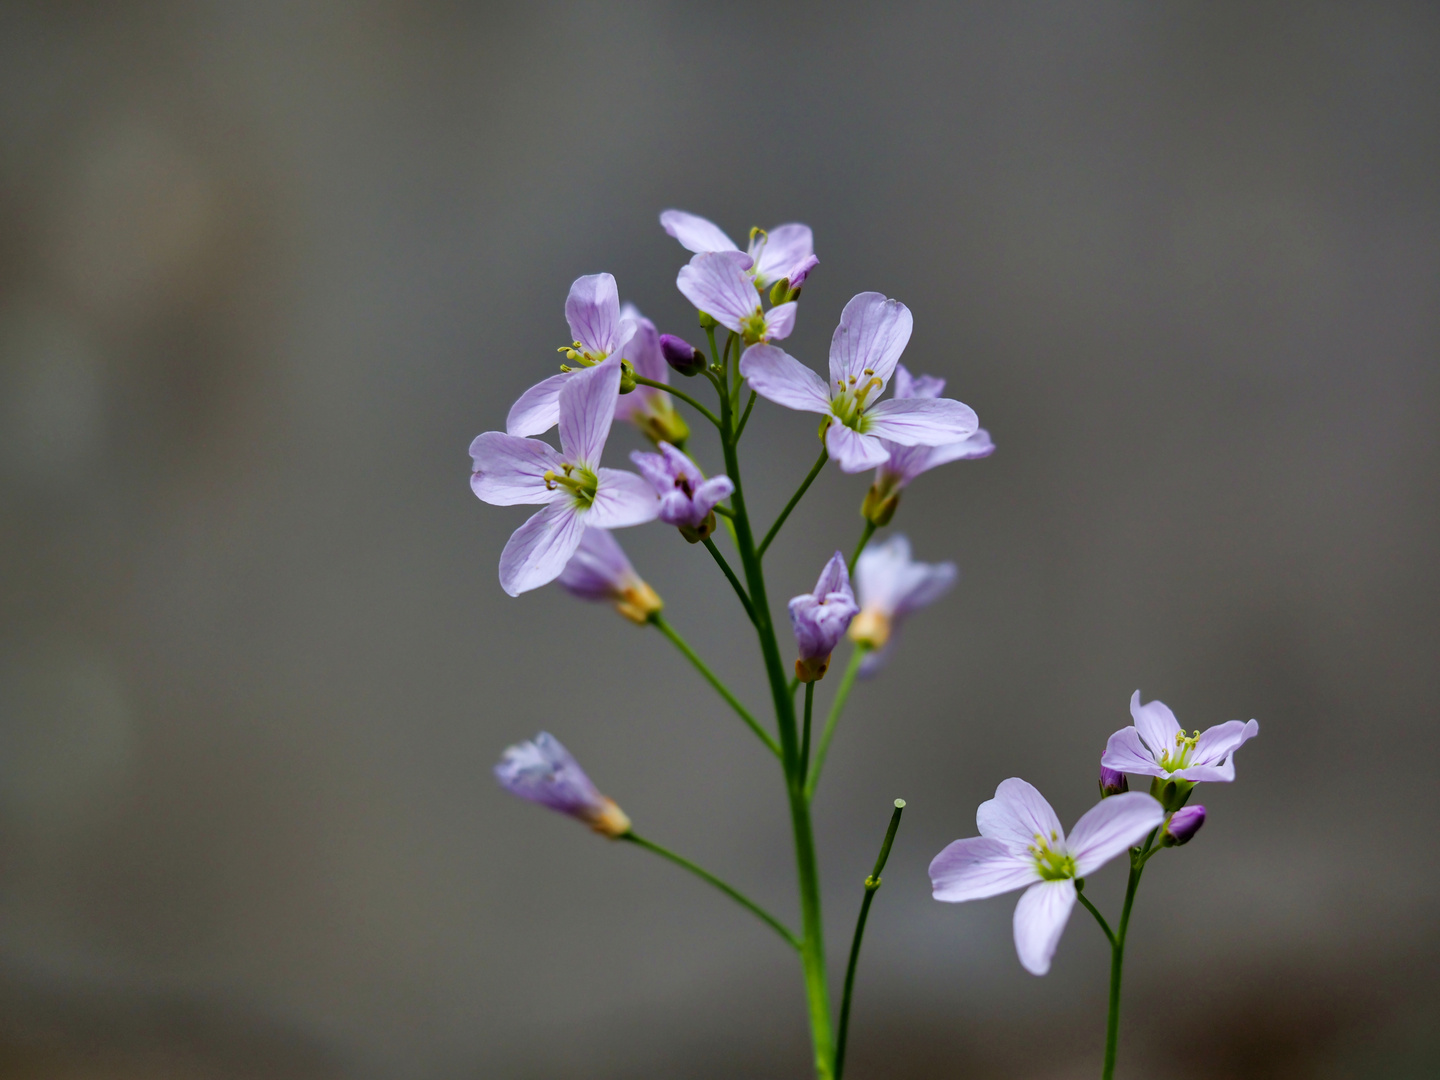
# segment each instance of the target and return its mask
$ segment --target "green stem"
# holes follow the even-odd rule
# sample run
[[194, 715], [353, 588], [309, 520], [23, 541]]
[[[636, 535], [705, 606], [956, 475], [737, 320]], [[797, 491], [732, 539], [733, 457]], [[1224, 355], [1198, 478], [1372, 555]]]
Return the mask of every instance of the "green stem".
[[751, 394], [736, 430], [735, 439], [738, 441], [748, 423], [748, 420], [759, 395], [752, 389]]
[[752, 624], [756, 621], [753, 607], [741, 584], [722, 554], [711, 538], [707, 537], [703, 543], [721, 569], [725, 576], [732, 586], [746, 613]]
[[660, 614], [656, 612], [649, 619], [680, 651], [751, 729], [778, 758], [782, 756], [781, 748], [774, 739], [732, 693]]
[[714, 508], [715, 512], [722, 517], [733, 520], [733, 512], [728, 508], [718, 503]]
[[802, 945], [800, 939], [773, 915], [730, 885], [690, 860], [638, 835], [632, 831], [623, 834], [618, 838], [637, 845], [656, 854], [689, 871], [716, 888], [747, 909], [776, 931], [790, 946], [798, 951]]
[[873, 871], [864, 884], [865, 891], [852, 941], [846, 972], [837, 1034], [834, 1072], [835, 1080], [841, 1080], [845, 1058], [849, 1018], [856, 969], [869, 910], [875, 893], [882, 884], [881, 875], [887, 860], [906, 804], [903, 799], [896, 799], [892, 816]]
[[1083, 894], [1084, 879], [1076, 879], [1077, 899], [1093, 915], [1113, 949], [1116, 939], [1107, 921], [1094, 905]]
[[805, 683], [805, 689], [801, 751], [798, 772], [802, 779], [808, 775], [811, 739], [814, 681]]
[[660, 382], [635, 374], [634, 379], [637, 385], [643, 385], [664, 391], [685, 402], [695, 409], [718, 428], [721, 422], [715, 414], [695, 398], [680, 390], [665, 383]]
[[1106, 1043], [1102, 1080], [1113, 1080], [1118, 1043], [1119, 1017], [1124, 951], [1129, 922], [1134, 900], [1146, 858], [1157, 831], [1151, 833], [1143, 848], [1138, 854], [1132, 853], [1131, 866], [1125, 899], [1119, 924], [1113, 938]]
[[807, 802], [812, 800], [837, 724], [868, 648], [863, 645], [856, 645], [853, 649], [845, 671], [832, 703], [828, 717], [815, 754], [813, 766], [808, 773], [805, 791]]
[[877, 526], [867, 519], [862, 535], [857, 546], [848, 563], [848, 572], [853, 576], [856, 563], [876, 530]]
[[819, 474], [828, 459], [828, 450], [823, 448], [814, 465], [798, 489], [791, 498], [767, 533], [757, 549], [757, 556], [762, 557], [770, 544], [794, 508]]

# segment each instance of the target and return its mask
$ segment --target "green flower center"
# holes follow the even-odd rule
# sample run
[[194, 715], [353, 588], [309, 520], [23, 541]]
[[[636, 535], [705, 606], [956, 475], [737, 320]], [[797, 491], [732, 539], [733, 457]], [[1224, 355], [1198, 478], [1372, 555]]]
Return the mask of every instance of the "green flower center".
[[1182, 728], [1175, 736], [1175, 748], [1163, 750], [1160, 756], [1159, 763], [1162, 768], [1168, 771], [1177, 771], [1188, 767], [1190, 759], [1200, 736], [1200, 732], [1197, 728], [1193, 735], [1187, 736]]
[[863, 373], [870, 379], [862, 384], [856, 376], [850, 376], [845, 380], [837, 380], [838, 393], [831, 400], [831, 412], [839, 422], [852, 429], [863, 433], [867, 425], [865, 415], [867, 400], [871, 393], [884, 387], [883, 381], [875, 375], [874, 370], [866, 368]]
[[746, 345], [752, 345], [762, 341], [766, 333], [764, 312], [758, 304], [754, 312], [741, 321], [741, 332], [743, 340]]
[[1073, 857], [1066, 852], [1053, 849], [1049, 844], [1058, 841], [1058, 834], [1052, 832], [1049, 840], [1037, 833], [1035, 837], [1035, 842], [1027, 848], [1034, 859], [1037, 870], [1043, 880], [1050, 881], [1070, 879], [1076, 877], [1076, 867]]
[[588, 509], [594, 501], [598, 485], [598, 479], [594, 473], [582, 466], [576, 466], [566, 462], [561, 462], [561, 474], [548, 469], [543, 476], [547, 489], [556, 490], [562, 487], [568, 490], [578, 509]]

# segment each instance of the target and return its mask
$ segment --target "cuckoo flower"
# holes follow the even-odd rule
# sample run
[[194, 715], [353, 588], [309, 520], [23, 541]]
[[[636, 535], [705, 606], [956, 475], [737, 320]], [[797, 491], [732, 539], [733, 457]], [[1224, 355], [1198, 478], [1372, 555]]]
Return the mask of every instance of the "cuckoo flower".
[[930, 564], [913, 561], [908, 538], [898, 533], [881, 544], [871, 545], [862, 552], [856, 563], [855, 581], [861, 609], [849, 628], [849, 637], [871, 650], [864, 658], [859, 672], [862, 677], [872, 676], [887, 662], [892, 644], [905, 618], [912, 612], [932, 603], [952, 587], [959, 574], [954, 562]]
[[[995, 447], [987, 430], [979, 429], [965, 439], [940, 446], [902, 445], [887, 439], [881, 440], [889, 458], [880, 464], [862, 507], [862, 515], [880, 528], [889, 523], [898, 505], [900, 493], [917, 477], [928, 470], [953, 461], [985, 458], [994, 453]], [[898, 364], [894, 374], [894, 397], [902, 399], [939, 398], [945, 387], [945, 379], [929, 375], [912, 376], [903, 364]]]
[[793, 329], [798, 304], [794, 301], [782, 303], [765, 312], [751, 279], [745, 272], [752, 262], [750, 256], [737, 251], [720, 251], [696, 255], [677, 275], [677, 287], [698, 310], [711, 316], [720, 324], [740, 335], [747, 345], [786, 338]]
[[[688, 425], [676, 409], [668, 393], [646, 385], [636, 385], [632, 392], [620, 396], [616, 407], [615, 418], [634, 424], [647, 438], [656, 443], [666, 441], [682, 445], [689, 436]], [[661, 338], [653, 322], [641, 315], [634, 305], [626, 303], [621, 309], [621, 321], [632, 321], [637, 329], [622, 350], [622, 358], [630, 364], [634, 373], [659, 383], [668, 383], [669, 367], [661, 347]]]
[[[768, 232], [757, 228], [751, 230], [748, 255], [751, 260], [750, 274], [757, 289], [765, 289], [782, 280], [787, 281], [791, 290], [798, 290], [818, 261], [813, 252], [813, 234], [808, 226], [792, 223], [778, 226]], [[697, 254], [713, 252], [738, 252], [739, 248], [724, 232], [708, 220], [686, 212], [672, 209], [661, 213], [660, 222], [667, 233], [678, 240], [688, 250]]]
[[754, 390], [764, 397], [784, 407], [821, 414], [827, 420], [822, 427], [826, 447], [843, 471], [853, 473], [879, 466], [890, 458], [884, 441], [904, 446], [943, 446], [966, 439], [976, 432], [979, 423], [972, 409], [956, 400], [934, 397], [880, 399], [912, 331], [912, 316], [904, 304], [874, 292], [858, 294], [847, 303], [831, 342], [829, 386], [818, 375], [775, 345], [755, 345], [745, 351], [739, 368]]
[[1240, 746], [1258, 733], [1258, 722], [1233, 720], [1187, 736], [1169, 708], [1158, 700], [1141, 705], [1139, 690], [1132, 695], [1130, 706], [1134, 726], [1122, 729], [1111, 736], [1101, 760], [1103, 767], [1130, 774], [1151, 776], [1163, 781], [1180, 781], [1187, 792], [1194, 783], [1209, 781], [1230, 782], [1235, 778], [1233, 755]]
[[936, 901], [959, 902], [993, 897], [1028, 885], [1015, 910], [1013, 924], [1015, 945], [1021, 964], [1034, 975], [1045, 975], [1076, 899], [1075, 879], [1085, 877], [1142, 840], [1165, 819], [1164, 809], [1151, 795], [1136, 792], [1110, 796], [1083, 814], [1067, 838], [1053, 809], [1034, 786], [1016, 777], [1001, 782], [993, 799], [981, 804], [976, 814], [980, 837], [957, 840], [942, 850], [928, 868]]
[[561, 453], [540, 439], [523, 439], [500, 431], [478, 435], [469, 448], [474, 464], [471, 484], [476, 496], [493, 505], [540, 504], [545, 506], [511, 536], [500, 558], [501, 585], [512, 597], [557, 579], [581, 542], [586, 527], [613, 528], [641, 524], [658, 516], [658, 501], [647, 482], [630, 472], [600, 467], [600, 461], [613, 419], [621, 374], [619, 363], [607, 363], [575, 372], [560, 390], [558, 404]]
[[851, 587], [844, 557], [837, 551], [822, 571], [812, 594], [803, 594], [790, 600], [788, 608], [799, 651], [795, 666], [797, 677], [803, 682], [814, 682], [823, 677], [828, 667], [831, 654], [858, 610]]
[[667, 442], [660, 442], [659, 453], [631, 452], [631, 460], [653, 487], [660, 499], [659, 519], [677, 527], [690, 543], [701, 542], [712, 533], [715, 527], [714, 507], [733, 492], [734, 486], [728, 477], [721, 475], [706, 479], [696, 465], [683, 453]]
[[[572, 285], [565, 306], [566, 317], [574, 338], [572, 346], [561, 349], [568, 361], [582, 369], [596, 365], [613, 355], [622, 352], [637, 328], [634, 318], [622, 316], [615, 279], [607, 273], [579, 277]], [[563, 364], [561, 373], [546, 379], [527, 390], [513, 405], [507, 417], [507, 434], [524, 437], [545, 433], [559, 420], [558, 402], [560, 391], [574, 370]]]
[[618, 614], [642, 626], [664, 607], [660, 597], [634, 570], [619, 544], [609, 531], [587, 526], [576, 550], [557, 579], [558, 583], [573, 595], [586, 600], [612, 602]]
[[493, 771], [501, 785], [514, 795], [580, 820], [602, 835], [617, 839], [630, 831], [630, 819], [613, 800], [601, 794], [565, 747], [550, 734], [541, 731], [534, 740], [509, 746]]

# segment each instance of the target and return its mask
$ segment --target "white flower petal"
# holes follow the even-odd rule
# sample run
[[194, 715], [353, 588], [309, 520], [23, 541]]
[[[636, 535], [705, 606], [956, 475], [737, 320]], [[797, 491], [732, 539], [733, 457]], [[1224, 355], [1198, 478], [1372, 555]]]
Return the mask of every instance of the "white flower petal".
[[1157, 758], [1176, 747], [1176, 735], [1181, 733], [1181, 728], [1173, 713], [1164, 703], [1157, 700], [1141, 705], [1140, 691], [1136, 690], [1132, 696], [1130, 708], [1134, 724], [1141, 738]]
[[1017, 904], [1013, 920], [1014, 938], [1018, 956], [1026, 970], [1039, 977], [1049, 972], [1051, 961], [1076, 900], [1076, 893], [1073, 879], [1039, 882], [1026, 891]]
[[705, 218], [683, 211], [671, 209], [660, 213], [659, 221], [666, 232], [677, 240], [688, 250], [695, 253], [738, 250], [737, 245], [717, 226]]
[[508, 434], [522, 437], [542, 434], [555, 426], [559, 418], [559, 394], [571, 373], [562, 372], [548, 378], [526, 390], [511, 408], [507, 417], [506, 428]]
[[1039, 876], [1034, 861], [1028, 854], [1000, 841], [983, 837], [975, 837], [953, 841], [932, 860], [929, 869], [934, 899], [946, 902], [960, 902], [991, 897], [1023, 887], [1036, 881]]
[[888, 381], [911, 335], [914, 320], [907, 307], [899, 301], [887, 299], [881, 293], [868, 292], [856, 295], [846, 305], [832, 339], [830, 354], [830, 379], [832, 384], [845, 380], [851, 386], [877, 376], [883, 383]]
[[982, 835], [1023, 847], [1033, 844], [1037, 834], [1053, 847], [1059, 842], [1063, 842], [1065, 834], [1057, 816], [1049, 804], [1033, 785], [1019, 778], [1009, 778], [998, 785], [994, 798], [981, 804], [977, 810], [977, 825]]
[[742, 251], [722, 251], [696, 255], [677, 275], [677, 286], [684, 296], [700, 311], [708, 314], [732, 331], [740, 332], [742, 322], [760, 309], [760, 299], [749, 276], [744, 271], [750, 266], [751, 258]]
[[949, 398], [908, 398], [882, 400], [865, 411], [865, 428], [867, 432], [904, 446], [915, 445], [940, 446], [966, 439], [978, 429], [978, 418], [970, 407]]
[[1132, 726], [1119, 730], [1111, 735], [1101, 759], [1102, 766], [1124, 773], [1162, 777], [1167, 776], [1168, 772], [1159, 766], [1154, 756], [1142, 742], [1136, 728]]
[[621, 364], [617, 356], [593, 367], [573, 372], [560, 393], [559, 435], [563, 452], [570, 463], [583, 465], [592, 470], [598, 466], [613, 421], [621, 376]]
[[1258, 722], [1253, 719], [1245, 722], [1234, 720], [1213, 726], [1202, 733], [1191, 756], [1196, 765], [1213, 765], [1229, 759], [1238, 748], [1251, 738], [1258, 734]]
[[798, 302], [793, 301], [774, 306], [764, 316], [764, 336], [766, 340], [781, 340], [789, 336], [793, 330], [798, 308]]
[[471, 481], [472, 490], [481, 500], [494, 505], [541, 504], [552, 502], [557, 496], [557, 491], [550, 488], [544, 479], [545, 471], [559, 471], [560, 458], [552, 447], [538, 439], [526, 439], [499, 432], [488, 432], [476, 437], [470, 448], [473, 466]]
[[577, 512], [572, 499], [558, 499], [525, 522], [511, 537], [502, 553], [500, 561], [500, 583], [509, 595], [516, 596], [544, 585], [560, 576], [571, 556], [579, 546], [585, 530], [583, 515]]
[[825, 414], [830, 412], [830, 399], [826, 386], [819, 375], [775, 345], [757, 344], [747, 349], [741, 357], [740, 372], [758, 394], [770, 401], [790, 409]]
[[875, 467], [888, 459], [888, 452], [879, 438], [871, 435], [858, 433], [838, 422], [830, 425], [826, 432], [825, 443], [830, 456], [838, 465], [843, 472], [850, 473], [862, 472]]
[[618, 290], [614, 277], [607, 273], [579, 277], [572, 285], [565, 305], [566, 317], [575, 341], [579, 341], [584, 349], [598, 356], [608, 355], [620, 346], [620, 308]]
[[591, 506], [584, 516], [588, 525], [598, 528], [608, 529], [633, 526], [653, 520], [659, 515], [660, 502], [651, 484], [640, 476], [624, 470], [601, 468], [597, 472], [598, 483], [596, 495]]
[[1160, 803], [1146, 792], [1128, 792], [1104, 798], [1081, 817], [1072, 830], [1067, 846], [1076, 863], [1076, 876], [1084, 877], [1129, 848], [1139, 845], [1148, 833], [1163, 821], [1165, 812]]

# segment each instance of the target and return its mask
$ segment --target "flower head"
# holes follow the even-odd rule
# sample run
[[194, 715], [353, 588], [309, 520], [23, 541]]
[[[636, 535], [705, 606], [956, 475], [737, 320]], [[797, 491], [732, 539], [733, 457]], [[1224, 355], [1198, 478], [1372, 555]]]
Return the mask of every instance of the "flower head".
[[1180, 846], [1188, 843], [1204, 824], [1207, 813], [1203, 805], [1196, 805], [1183, 807], [1175, 811], [1166, 823], [1161, 839], [1162, 846]]
[[571, 345], [561, 348], [568, 362], [561, 371], [530, 388], [514, 403], [507, 417], [506, 430], [508, 434], [523, 437], [543, 434], [559, 421], [559, 393], [574, 370], [592, 367], [623, 351], [638, 328], [632, 308], [622, 314], [615, 277], [607, 273], [579, 277], [572, 285], [565, 306], [566, 317], [574, 339]]
[[618, 614], [642, 626], [664, 607], [660, 597], [634, 570], [618, 542], [607, 530], [587, 526], [576, 550], [557, 579], [558, 583], [573, 595], [586, 600], [612, 602]]
[[886, 442], [902, 446], [944, 447], [975, 435], [979, 422], [971, 408], [955, 400], [936, 397], [911, 397], [880, 400], [910, 336], [914, 319], [904, 304], [877, 293], [861, 293], [849, 300], [831, 341], [829, 384], [776, 345], [756, 344], [744, 351], [739, 370], [758, 394], [784, 407], [821, 414], [827, 419], [822, 429], [826, 447], [843, 471], [853, 473], [876, 467], [890, 460]]
[[[689, 436], [688, 425], [675, 407], [668, 393], [647, 385], [636, 385], [630, 393], [622, 393], [617, 402], [615, 417], [633, 424], [654, 443], [665, 441], [682, 445]], [[632, 321], [637, 329], [620, 353], [634, 373], [660, 383], [668, 383], [669, 369], [662, 347], [662, 337], [652, 321], [644, 317], [633, 305], [626, 303], [621, 310], [621, 319]]]
[[565, 747], [550, 734], [541, 731], [534, 740], [510, 746], [494, 769], [494, 774], [502, 786], [515, 795], [580, 820], [602, 835], [617, 839], [630, 831], [630, 819], [613, 800], [601, 794]]
[[981, 804], [976, 814], [980, 837], [957, 840], [941, 850], [929, 867], [934, 899], [949, 903], [993, 897], [1028, 885], [1016, 908], [1013, 921], [1014, 939], [1021, 964], [1034, 975], [1045, 975], [1076, 899], [1075, 879], [1085, 877], [1142, 840], [1165, 819], [1165, 811], [1152, 796], [1139, 792], [1114, 795], [1084, 813], [1067, 838], [1055, 813], [1037, 789], [1019, 778], [1002, 781], [993, 799]]
[[913, 561], [908, 538], [898, 533], [883, 543], [867, 547], [856, 562], [855, 579], [861, 609], [848, 629], [850, 638], [870, 650], [862, 662], [861, 677], [873, 676], [888, 660], [891, 646], [904, 620], [911, 612], [931, 604], [951, 588], [959, 576], [954, 562], [930, 564]]
[[738, 251], [717, 251], [696, 255], [678, 273], [677, 286], [684, 296], [699, 310], [713, 317], [715, 321], [741, 336], [746, 344], [784, 339], [793, 329], [798, 304], [794, 301], [781, 303], [764, 311], [752, 279], [746, 272], [752, 261], [750, 256]]
[[542, 440], [495, 432], [482, 433], [469, 447], [474, 467], [470, 484], [477, 497], [493, 505], [539, 504], [545, 506], [513, 533], [500, 559], [500, 581], [506, 592], [513, 596], [546, 584], [559, 576], [580, 544], [587, 526], [606, 529], [636, 525], [656, 518], [660, 504], [647, 482], [633, 473], [599, 466], [613, 418], [621, 373], [617, 360], [572, 373], [558, 394], [558, 413], [561, 453]]
[[1178, 723], [1173, 713], [1164, 703], [1157, 700], [1142, 705], [1138, 689], [1132, 696], [1130, 708], [1134, 726], [1122, 729], [1111, 736], [1101, 760], [1104, 767], [1131, 774], [1152, 776], [1164, 781], [1199, 782], [1230, 782], [1235, 778], [1233, 755], [1238, 748], [1258, 733], [1258, 722], [1233, 720], [1187, 735]]
[[[813, 252], [813, 234], [808, 226], [791, 222], [768, 231], [757, 228], [751, 230], [748, 255], [751, 261], [750, 275], [757, 289], [765, 289], [782, 280], [788, 281], [790, 289], [797, 291], [818, 261]], [[678, 240], [688, 250], [697, 254], [712, 252], [738, 252], [739, 248], [724, 232], [708, 220], [686, 212], [672, 209], [661, 213], [660, 222], [667, 233]]]
[[790, 600], [788, 608], [799, 650], [795, 671], [801, 681], [812, 682], [822, 678], [828, 668], [830, 656], [858, 610], [851, 587], [845, 558], [837, 551], [825, 566], [812, 593], [798, 596]]
[[1124, 773], [1105, 767], [1102, 763], [1099, 779], [1099, 788], [1102, 799], [1129, 791], [1128, 777]]
[[733, 492], [735, 486], [727, 476], [720, 475], [707, 479], [690, 458], [666, 441], [658, 445], [659, 453], [631, 452], [631, 460], [654, 488], [660, 499], [659, 519], [677, 527], [692, 544], [709, 537], [715, 526], [714, 507]]

